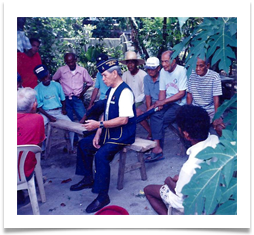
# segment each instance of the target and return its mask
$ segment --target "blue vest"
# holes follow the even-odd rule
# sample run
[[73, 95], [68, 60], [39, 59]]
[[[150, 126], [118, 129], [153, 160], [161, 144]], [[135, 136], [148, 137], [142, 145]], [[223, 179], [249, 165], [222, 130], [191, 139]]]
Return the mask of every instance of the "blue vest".
[[[135, 101], [132, 107], [134, 115], [134, 117], [128, 119], [128, 123], [124, 125], [113, 128], [103, 128], [103, 131], [101, 136], [101, 140], [103, 144], [108, 143], [118, 144], [125, 145], [131, 144], [135, 142], [136, 126], [136, 114]], [[123, 89], [127, 88], [131, 90], [129, 86], [124, 82], [118, 86], [113, 95], [109, 106], [108, 119], [109, 120], [119, 117], [119, 100], [121, 93]], [[109, 88], [106, 94], [107, 100], [109, 95], [111, 88]]]

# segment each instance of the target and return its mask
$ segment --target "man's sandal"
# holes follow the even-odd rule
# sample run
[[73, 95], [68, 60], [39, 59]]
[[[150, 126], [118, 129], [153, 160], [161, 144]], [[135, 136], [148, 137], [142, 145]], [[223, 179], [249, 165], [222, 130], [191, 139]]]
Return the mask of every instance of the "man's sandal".
[[158, 161], [165, 159], [164, 155], [163, 157], [163, 152], [159, 153], [156, 153], [158, 154], [152, 152], [149, 157], [148, 155], [145, 159], [145, 163], [153, 162]]

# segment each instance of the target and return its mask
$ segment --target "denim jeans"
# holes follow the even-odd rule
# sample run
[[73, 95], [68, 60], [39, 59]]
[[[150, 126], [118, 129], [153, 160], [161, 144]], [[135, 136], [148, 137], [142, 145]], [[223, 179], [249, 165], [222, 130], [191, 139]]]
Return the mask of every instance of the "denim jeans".
[[76, 96], [72, 96], [72, 100], [71, 98], [70, 100], [68, 96], [66, 96], [66, 109], [67, 115], [73, 122], [74, 120], [73, 112], [75, 112], [75, 114], [80, 122], [81, 118], [82, 119], [86, 112], [85, 106], [84, 105], [81, 99], [80, 99]]
[[[84, 105], [81, 99], [80, 99], [76, 96], [72, 96], [72, 99], [68, 99], [70, 98], [67, 96], [65, 98], [67, 116], [73, 121], [74, 121], [74, 117], [73, 112], [75, 112], [75, 114], [79, 121], [82, 119], [86, 112], [85, 106]], [[77, 142], [78, 140], [78, 136], [75, 132], [74, 141]]]

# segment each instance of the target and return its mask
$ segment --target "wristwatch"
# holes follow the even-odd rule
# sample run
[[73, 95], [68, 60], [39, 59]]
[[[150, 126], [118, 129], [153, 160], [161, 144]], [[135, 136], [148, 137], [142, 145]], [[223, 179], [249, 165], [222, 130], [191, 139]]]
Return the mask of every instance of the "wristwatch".
[[104, 125], [102, 120], [100, 123], [100, 127], [99, 125], [100, 128], [104, 128]]

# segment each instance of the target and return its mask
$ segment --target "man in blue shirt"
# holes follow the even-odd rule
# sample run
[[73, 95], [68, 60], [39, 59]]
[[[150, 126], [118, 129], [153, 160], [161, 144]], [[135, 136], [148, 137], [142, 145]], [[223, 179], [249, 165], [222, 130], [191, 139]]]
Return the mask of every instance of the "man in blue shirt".
[[[98, 120], [100, 115], [99, 111], [98, 114], [99, 115], [92, 115], [93, 110], [90, 109], [93, 107], [95, 107], [94, 104], [100, 105], [100, 101], [104, 100], [105, 98], [106, 93], [109, 88], [103, 81], [102, 78], [103, 80], [102, 74], [98, 71], [97, 75], [96, 76], [95, 86], [91, 96], [90, 104], [89, 105], [86, 113], [80, 121], [80, 123], [84, 123], [87, 118], [91, 119], [95, 119]], [[97, 67], [98, 66], [105, 61], [109, 60], [108, 59], [108, 56], [105, 54], [100, 54], [96, 59], [97, 63]], [[96, 99], [99, 91], [100, 91], [100, 95], [99, 100], [95, 102]], [[104, 109], [103, 110], [104, 112]], [[91, 115], [93, 116], [90, 116]]]
[[[37, 108], [44, 120], [45, 127], [49, 122], [54, 122], [59, 119], [71, 121], [66, 114], [65, 103], [65, 96], [61, 86], [58, 82], [51, 81], [49, 71], [45, 65], [39, 65], [34, 68], [34, 72], [39, 80], [42, 81], [34, 88], [37, 93], [37, 104], [38, 102]], [[74, 132], [69, 132], [69, 136], [71, 143], [71, 148], [70, 152], [74, 154], [73, 148]]]
[[160, 62], [158, 58], [154, 57], [150, 57], [147, 61], [145, 67], [147, 71], [148, 75], [147, 74], [144, 78], [144, 90], [146, 102], [146, 105], [148, 110], [152, 108], [153, 108], [153, 104], [159, 99], [159, 80], [160, 66]]

